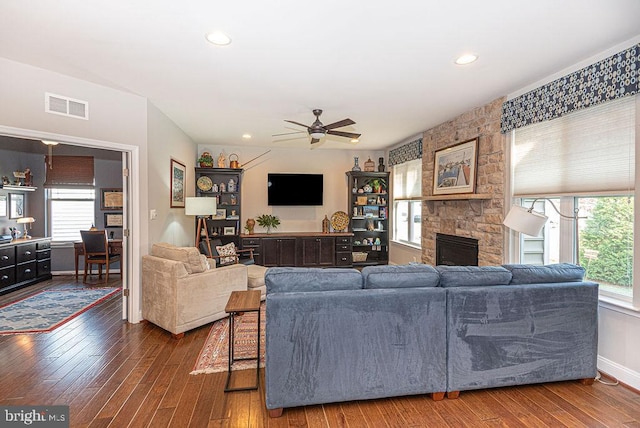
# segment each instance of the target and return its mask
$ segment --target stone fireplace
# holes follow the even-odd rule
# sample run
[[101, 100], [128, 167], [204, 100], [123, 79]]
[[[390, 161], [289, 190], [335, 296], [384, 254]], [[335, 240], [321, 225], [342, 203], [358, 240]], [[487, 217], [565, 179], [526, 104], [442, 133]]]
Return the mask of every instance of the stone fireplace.
[[503, 102], [506, 98], [499, 98], [483, 106], [475, 108], [462, 114], [423, 133], [422, 162], [423, 179], [422, 184], [423, 197], [432, 197], [435, 151], [478, 137], [478, 148], [476, 186], [474, 193], [488, 195], [488, 198], [476, 199], [466, 198], [464, 194], [452, 195], [424, 201], [422, 211], [422, 262], [428, 264], [438, 264], [436, 250], [436, 234], [444, 234], [473, 239], [477, 242], [477, 260], [475, 264], [482, 266], [504, 264], [504, 253], [505, 231], [502, 221], [504, 217], [505, 188], [508, 172], [506, 168], [506, 149], [507, 139], [500, 131], [500, 122]]
[[478, 240], [476, 239], [437, 233], [436, 236], [436, 265], [463, 266], [478, 266]]

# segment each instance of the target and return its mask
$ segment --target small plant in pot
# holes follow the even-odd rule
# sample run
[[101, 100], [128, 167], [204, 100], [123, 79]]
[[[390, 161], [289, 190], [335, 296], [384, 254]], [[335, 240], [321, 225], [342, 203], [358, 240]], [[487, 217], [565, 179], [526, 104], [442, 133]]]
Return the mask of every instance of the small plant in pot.
[[376, 179], [371, 179], [368, 183], [372, 188], [374, 193], [382, 193], [382, 190], [386, 188], [386, 180], [381, 178], [374, 178]]
[[205, 151], [202, 154], [198, 159], [198, 163], [199, 161], [200, 167], [209, 167], [207, 168], [213, 167], [213, 158], [210, 153]]
[[271, 228], [276, 229], [280, 225], [280, 221], [278, 217], [273, 215], [268, 214], [264, 214], [256, 217], [256, 221], [258, 225], [267, 229], [267, 233], [271, 233]]

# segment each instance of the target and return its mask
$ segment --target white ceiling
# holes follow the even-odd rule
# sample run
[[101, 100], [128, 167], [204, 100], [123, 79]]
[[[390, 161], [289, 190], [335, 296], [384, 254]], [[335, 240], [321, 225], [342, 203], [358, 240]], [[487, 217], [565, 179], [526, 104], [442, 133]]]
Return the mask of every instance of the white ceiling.
[[[312, 108], [323, 108], [322, 121], [327, 124], [349, 117], [357, 124], [339, 129], [363, 134], [357, 148], [380, 149], [396, 143], [469, 110], [514, 91], [640, 34], [640, 0], [451, 0], [447, 1], [329, 0], [311, 2], [304, 0], [240, 0], [223, 2], [211, 0], [114, 0], [101, 2], [82, 0], [1, 0], [0, 56], [141, 95], [158, 107], [198, 144], [307, 147], [309, 138], [277, 142], [272, 134], [297, 130], [283, 119], [312, 124]], [[234, 41], [227, 47], [217, 47], [205, 41], [205, 33], [216, 29], [225, 31]], [[463, 67], [453, 64], [455, 57], [466, 52], [478, 53], [479, 61]], [[355, 148], [339, 138], [328, 141], [324, 148]], [[254, 136], [249, 142], [241, 140], [243, 132]], [[83, 94], [62, 94], [81, 99]]]

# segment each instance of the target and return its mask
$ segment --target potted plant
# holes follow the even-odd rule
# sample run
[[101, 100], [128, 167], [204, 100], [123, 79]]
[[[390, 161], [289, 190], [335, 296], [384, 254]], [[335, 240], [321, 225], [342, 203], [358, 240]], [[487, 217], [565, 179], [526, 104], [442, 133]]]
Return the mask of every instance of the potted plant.
[[278, 217], [273, 215], [268, 214], [264, 214], [256, 217], [256, 221], [258, 225], [267, 229], [267, 233], [270, 233], [272, 228], [276, 229], [280, 224], [280, 221]]
[[198, 163], [199, 161], [200, 167], [205, 167], [209, 168], [213, 167], [213, 158], [210, 153], [205, 151], [202, 154], [198, 159]]
[[376, 193], [382, 193], [382, 189], [386, 189], [386, 180], [382, 178], [375, 178], [370, 180], [369, 180], [368, 184], [373, 188], [373, 192]]

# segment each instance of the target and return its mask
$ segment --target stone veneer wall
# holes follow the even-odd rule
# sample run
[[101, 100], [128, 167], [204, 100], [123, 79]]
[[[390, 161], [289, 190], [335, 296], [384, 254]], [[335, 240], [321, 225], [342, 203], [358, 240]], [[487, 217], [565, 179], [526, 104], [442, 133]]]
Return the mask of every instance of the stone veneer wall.
[[498, 265], [504, 263], [504, 228], [503, 224], [506, 175], [506, 136], [500, 133], [502, 105], [506, 98], [499, 98], [484, 106], [473, 109], [447, 122], [425, 131], [423, 135], [423, 165], [422, 192], [424, 197], [432, 195], [435, 151], [479, 136], [476, 193], [484, 193], [492, 195], [490, 200], [424, 201], [422, 211], [422, 263], [435, 264], [435, 241], [436, 233], [441, 233], [479, 239], [479, 265]]

